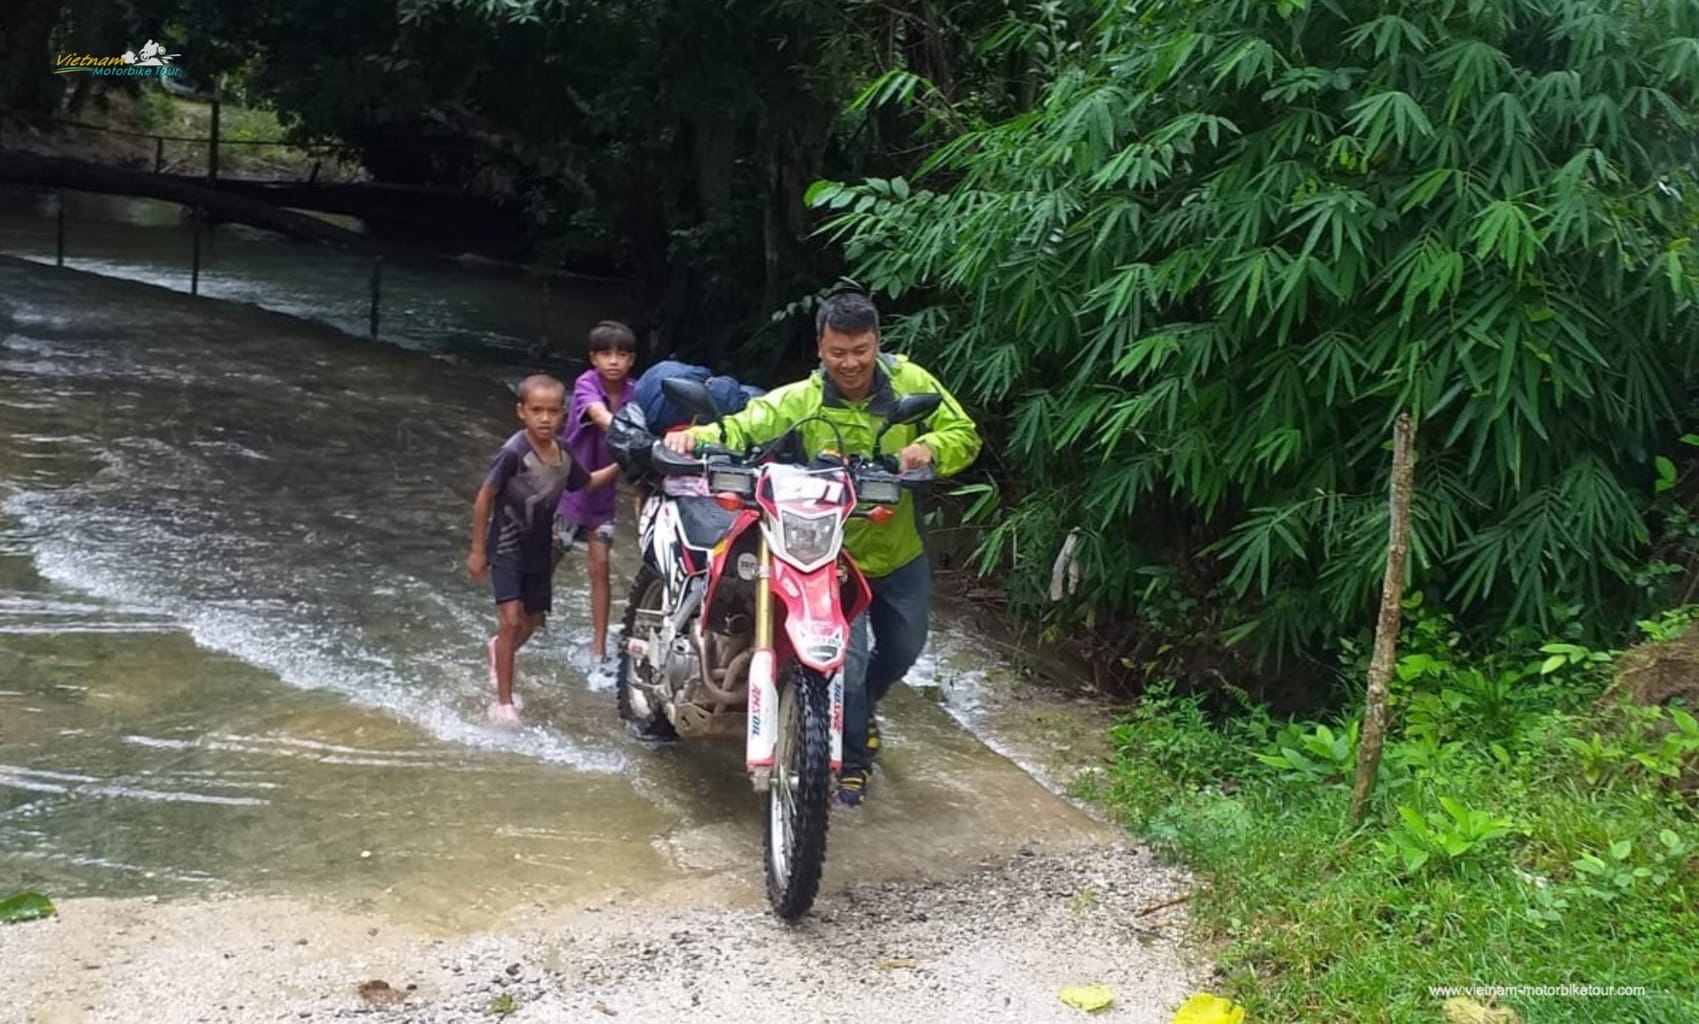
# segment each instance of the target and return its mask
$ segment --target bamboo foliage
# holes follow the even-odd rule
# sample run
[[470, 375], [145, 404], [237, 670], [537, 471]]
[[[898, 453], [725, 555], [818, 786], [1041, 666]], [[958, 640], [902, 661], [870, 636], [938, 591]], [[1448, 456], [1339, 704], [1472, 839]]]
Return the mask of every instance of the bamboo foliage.
[[940, 146], [913, 181], [819, 182], [809, 196], [861, 282], [920, 305], [893, 333], [997, 415], [1037, 516], [1012, 506], [983, 554], [1001, 560], [1015, 538], [1050, 549], [1074, 527], [1086, 534], [1087, 600], [1126, 607], [1140, 597], [1132, 570], [1162, 557], [1146, 540], [1152, 508], [1177, 509], [1210, 529], [1218, 592], [1239, 610], [1221, 636], [1283, 650], [1360, 621], [1374, 602], [1385, 552], [1385, 440], [1400, 409], [1421, 423], [1424, 485], [1414, 511], [1411, 578], [1482, 621], [1535, 622], [1559, 601], [1606, 602], [1649, 539], [1644, 512], [1656, 450], [1680, 433], [1695, 352], [1695, 105], [1699, 87], [1699, 0], [1419, 0], [1397, 6], [1347, 0], [1152, 0], [1072, 6], [1076, 42], [1044, 70], [1046, 84], [1030, 112], [958, 134]]

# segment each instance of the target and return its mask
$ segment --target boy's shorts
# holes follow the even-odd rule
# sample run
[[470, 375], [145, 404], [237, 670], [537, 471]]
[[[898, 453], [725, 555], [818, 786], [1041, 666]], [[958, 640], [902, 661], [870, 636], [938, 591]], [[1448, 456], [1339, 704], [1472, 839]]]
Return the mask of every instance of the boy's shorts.
[[593, 537], [606, 546], [612, 547], [616, 528], [614, 519], [598, 524], [585, 524], [557, 515], [554, 521], [553, 532], [555, 550], [563, 555], [572, 552], [578, 544], [587, 542]]
[[533, 614], [550, 612], [552, 608], [552, 572], [526, 572], [523, 564], [516, 558], [503, 558], [490, 561], [489, 570], [495, 601], [498, 605], [516, 600], [522, 601], [525, 612]]

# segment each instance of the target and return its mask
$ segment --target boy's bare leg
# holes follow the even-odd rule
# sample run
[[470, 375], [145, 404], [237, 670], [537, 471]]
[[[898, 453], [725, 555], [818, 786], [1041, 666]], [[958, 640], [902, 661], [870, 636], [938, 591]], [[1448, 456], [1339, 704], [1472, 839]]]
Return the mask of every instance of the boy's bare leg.
[[588, 561], [591, 595], [593, 635], [592, 642], [592, 656], [599, 662], [606, 657], [606, 642], [611, 604], [609, 545], [593, 536], [588, 545]]
[[538, 612], [534, 613], [526, 613], [523, 619], [522, 628], [516, 648], [521, 647], [527, 642], [542, 625], [545, 619], [545, 613]]
[[528, 616], [523, 612], [523, 602], [518, 599], [498, 604], [498, 627], [495, 645], [495, 657], [497, 680], [497, 700], [499, 704], [512, 704], [513, 692], [515, 657], [518, 648], [530, 636], [525, 627]]

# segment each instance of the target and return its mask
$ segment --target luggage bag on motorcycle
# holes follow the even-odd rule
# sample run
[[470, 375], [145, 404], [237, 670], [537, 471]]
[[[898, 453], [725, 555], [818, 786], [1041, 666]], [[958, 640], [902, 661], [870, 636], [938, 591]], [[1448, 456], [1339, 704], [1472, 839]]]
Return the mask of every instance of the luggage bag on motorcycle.
[[610, 453], [628, 480], [655, 476], [651, 453], [652, 445], [656, 439], [649, 429], [641, 406], [634, 402], [628, 402], [613, 415], [607, 433], [607, 441]]

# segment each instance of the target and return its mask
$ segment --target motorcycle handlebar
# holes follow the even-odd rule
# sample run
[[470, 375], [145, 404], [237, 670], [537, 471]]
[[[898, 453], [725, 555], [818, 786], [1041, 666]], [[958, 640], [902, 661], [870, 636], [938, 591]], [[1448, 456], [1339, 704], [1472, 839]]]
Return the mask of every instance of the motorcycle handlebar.
[[657, 439], [651, 446], [651, 460], [657, 473], [663, 476], [671, 476], [688, 475], [700, 472], [704, 461], [693, 456], [678, 453], [669, 447], [661, 440]]
[[936, 468], [929, 464], [918, 468], [898, 473], [898, 481], [907, 486], [914, 486], [934, 482], [937, 478]]
[[[745, 454], [719, 444], [705, 442], [698, 445], [695, 455], [679, 454], [658, 438], [651, 447], [653, 465], [661, 476], [688, 475], [701, 472], [710, 460], [720, 458], [745, 462]], [[894, 478], [899, 485], [912, 488], [935, 482], [937, 478], [936, 467], [928, 465], [905, 471], [898, 471], [895, 455], [884, 455], [874, 458], [855, 457], [842, 464], [834, 459], [832, 468], [839, 468], [856, 476], [888, 476]]]

